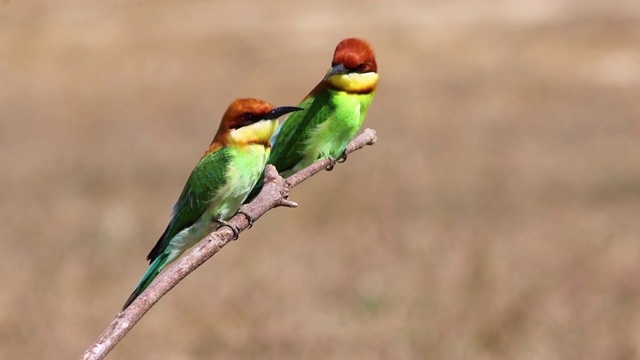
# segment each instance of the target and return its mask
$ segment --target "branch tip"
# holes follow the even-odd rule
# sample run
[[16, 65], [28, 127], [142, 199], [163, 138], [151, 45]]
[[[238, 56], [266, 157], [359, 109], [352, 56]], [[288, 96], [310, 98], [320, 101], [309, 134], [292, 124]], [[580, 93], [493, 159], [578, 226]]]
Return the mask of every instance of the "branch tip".
[[365, 144], [368, 145], [374, 145], [377, 141], [377, 134], [375, 130], [368, 128], [363, 132], [363, 135], [365, 135], [369, 138]]
[[299, 205], [295, 202], [284, 198], [279, 201], [279, 205], [282, 206], [291, 208], [295, 208]]

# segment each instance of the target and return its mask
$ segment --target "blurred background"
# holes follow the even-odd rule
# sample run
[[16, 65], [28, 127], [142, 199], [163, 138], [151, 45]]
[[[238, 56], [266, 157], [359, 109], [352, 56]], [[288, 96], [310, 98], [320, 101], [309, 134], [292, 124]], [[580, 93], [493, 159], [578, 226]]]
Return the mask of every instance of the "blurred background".
[[1, 1], [0, 8], [0, 272], [0, 359], [72, 359], [78, 357], [115, 315], [147, 267], [145, 256], [167, 225], [172, 207], [190, 172], [213, 137], [226, 106], [237, 97], [259, 97], [278, 105], [295, 105], [327, 71], [335, 45], [344, 37], [364, 37], [375, 46], [382, 81], [364, 126], [378, 130], [379, 143], [351, 155], [348, 162], [301, 185], [291, 195], [300, 208], [274, 210], [163, 298], [110, 354], [115, 359], [640, 359], [640, 5], [637, 0], [598, 1], [594, 0], [327, 1], [299, 3], [284, 1]]

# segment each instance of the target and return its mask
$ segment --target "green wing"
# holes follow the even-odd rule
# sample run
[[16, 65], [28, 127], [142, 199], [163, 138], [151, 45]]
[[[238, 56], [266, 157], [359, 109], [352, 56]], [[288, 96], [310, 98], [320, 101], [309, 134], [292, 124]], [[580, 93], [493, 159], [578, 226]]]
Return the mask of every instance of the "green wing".
[[166, 229], [154, 247], [147, 256], [147, 260], [152, 262], [164, 252], [173, 237], [181, 231], [194, 224], [207, 209], [211, 201], [216, 195], [218, 191], [225, 183], [225, 174], [230, 162], [231, 156], [228, 148], [222, 148], [203, 157], [193, 170], [178, 200], [174, 206], [172, 218]]
[[331, 95], [329, 91], [324, 91], [306, 99], [297, 106], [306, 110], [292, 113], [283, 123], [278, 129], [272, 140], [272, 148], [268, 163], [274, 165], [280, 173], [292, 169], [298, 162], [302, 160], [310, 137], [314, 129], [320, 124], [327, 120], [334, 110], [334, 106], [331, 100]]

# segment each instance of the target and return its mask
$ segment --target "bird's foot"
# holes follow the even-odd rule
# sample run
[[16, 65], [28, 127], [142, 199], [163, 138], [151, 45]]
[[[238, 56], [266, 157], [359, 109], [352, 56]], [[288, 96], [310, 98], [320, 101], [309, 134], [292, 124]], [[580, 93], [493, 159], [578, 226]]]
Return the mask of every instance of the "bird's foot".
[[238, 239], [240, 230], [239, 229], [237, 226], [230, 223], [224, 220], [220, 219], [218, 219], [214, 220], [222, 226], [225, 226], [231, 229], [233, 233], [233, 235], [232, 240], [236, 240]]
[[237, 214], [243, 215], [247, 221], [248, 222], [248, 226], [247, 229], [249, 229], [253, 226], [254, 222], [254, 219], [248, 214], [241, 210], [240, 210], [236, 212], [238, 213]]
[[330, 155], [327, 159], [331, 162], [330, 163], [325, 169], [328, 171], [329, 171], [333, 170], [336, 164], [339, 163], [343, 163], [347, 160], [347, 156], [346, 149], [337, 159], [331, 156]]
[[332, 171], [334, 168], [337, 162], [338, 161], [334, 158], [330, 156], [328, 159], [330, 161], [329, 165], [324, 169], [327, 171]]
[[339, 163], [344, 163], [347, 159], [348, 156], [346, 150], [345, 150], [341, 156], [336, 160], [338, 164]]

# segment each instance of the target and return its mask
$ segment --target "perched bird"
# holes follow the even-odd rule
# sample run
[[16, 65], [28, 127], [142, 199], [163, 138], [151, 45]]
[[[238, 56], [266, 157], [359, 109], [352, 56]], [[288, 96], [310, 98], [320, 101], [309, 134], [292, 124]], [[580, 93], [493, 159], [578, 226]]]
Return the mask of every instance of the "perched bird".
[[278, 118], [286, 114], [303, 109], [289, 106], [275, 108], [267, 102], [256, 99], [238, 99], [229, 106], [224, 115], [218, 130], [210, 146], [193, 170], [173, 210], [173, 216], [166, 229], [147, 257], [150, 262], [150, 267], [124, 305], [123, 309], [129, 306], [151, 283], [164, 267], [176, 259], [185, 251], [203, 238], [211, 231], [221, 226], [228, 226], [233, 230], [235, 239], [238, 235], [238, 229], [227, 222], [238, 210], [255, 184], [261, 177], [271, 150], [270, 140], [278, 125]]
[[346, 160], [345, 150], [349, 141], [353, 139], [361, 127], [369, 107], [374, 97], [378, 81], [377, 66], [373, 49], [370, 44], [363, 40], [355, 38], [348, 38], [340, 42], [336, 47], [330, 68], [324, 77], [298, 106], [305, 110], [290, 115], [280, 126], [272, 139], [272, 151], [267, 163], [274, 165], [282, 176], [287, 177], [319, 159], [332, 159], [332, 165], [339, 159]]

